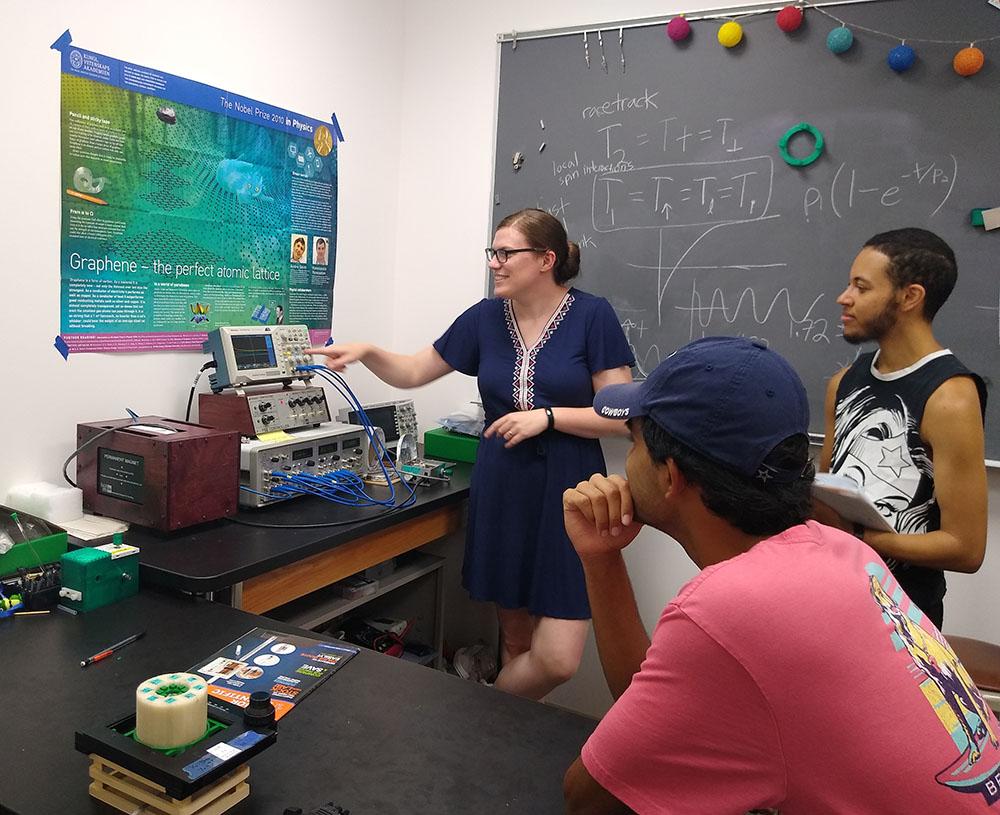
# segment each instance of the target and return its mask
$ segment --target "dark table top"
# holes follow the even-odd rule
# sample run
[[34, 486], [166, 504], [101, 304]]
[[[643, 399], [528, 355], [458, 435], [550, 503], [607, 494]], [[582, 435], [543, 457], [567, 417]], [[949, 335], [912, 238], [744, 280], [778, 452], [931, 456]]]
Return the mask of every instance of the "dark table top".
[[[280, 815], [286, 807], [299, 806], [307, 813], [330, 800], [354, 814], [407, 815], [414, 813], [562, 813], [561, 777], [596, 724], [588, 718], [520, 698], [424, 667], [364, 649], [277, 723], [278, 742], [250, 760], [250, 796], [229, 811], [235, 815]], [[4, 714], [0, 747], [0, 811], [28, 815], [95, 815], [112, 811], [88, 795], [88, 757], [74, 749], [74, 731], [98, 729], [133, 712], [135, 686], [152, 675], [187, 669], [255, 626], [295, 632], [292, 627], [216, 603], [143, 589], [137, 596], [75, 617], [61, 613], [0, 619], [0, 697]], [[78, 661], [142, 629], [146, 636], [102, 661], [82, 669]]]
[[[242, 509], [231, 519], [223, 519], [171, 533], [161, 533], [133, 524], [125, 534], [123, 542], [140, 548], [140, 580], [142, 584], [202, 594], [219, 591], [240, 582], [325, 551], [336, 546], [443, 507], [461, 502], [468, 497], [471, 464], [455, 464], [450, 483], [433, 482], [428, 486], [417, 487], [415, 504], [388, 513], [383, 508], [343, 506], [316, 497], [302, 497], [257, 509]], [[370, 492], [378, 497], [389, 497], [387, 488], [369, 487]], [[397, 503], [401, 503], [407, 494], [405, 488], [396, 485]]]

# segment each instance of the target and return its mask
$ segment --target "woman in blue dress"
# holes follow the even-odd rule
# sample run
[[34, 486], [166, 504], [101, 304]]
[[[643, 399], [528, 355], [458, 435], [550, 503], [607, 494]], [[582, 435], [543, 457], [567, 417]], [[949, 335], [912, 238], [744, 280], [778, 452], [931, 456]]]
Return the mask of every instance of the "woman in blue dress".
[[329, 368], [339, 371], [358, 360], [389, 385], [402, 388], [418, 387], [455, 370], [477, 377], [487, 421], [472, 474], [463, 582], [473, 600], [496, 603], [501, 630], [501, 669], [494, 687], [538, 700], [577, 672], [591, 617], [582, 568], [563, 527], [562, 492], [606, 468], [598, 437], [623, 433], [622, 422], [602, 418], [591, 408], [595, 391], [608, 384], [629, 382], [634, 358], [615, 314], [608, 301], [564, 285], [579, 273], [580, 250], [556, 218], [538, 209], [525, 209], [504, 218], [487, 253], [496, 295], [467, 309], [433, 345], [411, 355], [396, 354], [363, 342], [310, 349], [310, 353], [326, 355]]

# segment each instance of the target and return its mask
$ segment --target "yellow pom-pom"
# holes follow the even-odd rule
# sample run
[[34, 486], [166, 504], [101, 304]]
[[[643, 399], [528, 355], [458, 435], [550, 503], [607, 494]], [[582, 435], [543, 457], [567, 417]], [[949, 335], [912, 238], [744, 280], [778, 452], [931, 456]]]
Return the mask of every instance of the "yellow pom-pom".
[[743, 32], [741, 25], [735, 22], [730, 21], [722, 25], [718, 32], [718, 41], [725, 47], [730, 48], [736, 45], [742, 40]]
[[984, 61], [984, 56], [982, 51], [975, 47], [970, 46], [959, 51], [954, 58], [953, 65], [955, 71], [962, 76], [969, 76], [976, 73], [983, 67]]

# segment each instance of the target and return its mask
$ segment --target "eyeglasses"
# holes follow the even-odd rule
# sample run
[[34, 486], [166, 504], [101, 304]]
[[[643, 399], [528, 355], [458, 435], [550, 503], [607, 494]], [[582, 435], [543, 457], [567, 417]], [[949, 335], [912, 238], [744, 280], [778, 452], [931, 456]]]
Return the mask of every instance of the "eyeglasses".
[[501, 249], [496, 249], [489, 247], [484, 250], [488, 261], [492, 261], [496, 257], [501, 264], [506, 263], [511, 256], [518, 253], [529, 252], [545, 252], [549, 250], [537, 248]]

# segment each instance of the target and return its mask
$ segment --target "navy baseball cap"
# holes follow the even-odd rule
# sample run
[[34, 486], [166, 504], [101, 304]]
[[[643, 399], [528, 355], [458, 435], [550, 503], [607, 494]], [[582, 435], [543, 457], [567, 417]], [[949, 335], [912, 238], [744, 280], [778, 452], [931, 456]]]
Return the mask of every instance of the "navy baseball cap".
[[708, 337], [686, 344], [661, 362], [645, 381], [605, 386], [595, 395], [594, 408], [600, 415], [615, 419], [648, 417], [677, 440], [725, 468], [745, 476], [788, 483], [800, 477], [808, 459], [798, 469], [782, 470], [764, 464], [764, 460], [785, 438], [808, 433], [809, 411], [805, 389], [797, 373], [785, 359], [759, 342], [733, 337]]

